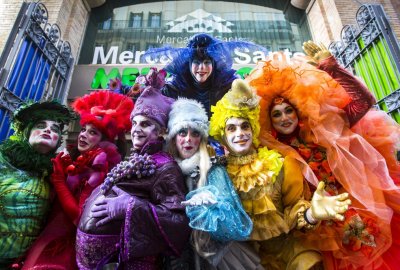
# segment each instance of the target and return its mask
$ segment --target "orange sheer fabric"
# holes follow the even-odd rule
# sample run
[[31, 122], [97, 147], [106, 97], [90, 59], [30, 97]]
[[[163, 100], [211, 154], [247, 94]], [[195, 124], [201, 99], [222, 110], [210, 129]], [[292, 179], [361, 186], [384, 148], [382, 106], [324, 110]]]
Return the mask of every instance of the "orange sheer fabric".
[[[344, 113], [342, 109], [352, 100], [342, 87], [326, 73], [306, 64], [290, 64], [284, 61], [276, 61], [260, 62], [256, 69], [247, 79], [250, 84], [262, 98], [260, 118], [261, 125], [260, 140], [261, 144], [295, 158], [301, 163], [304, 176], [312, 185], [316, 185], [318, 181], [310, 167], [294, 149], [275, 140], [271, 133], [271, 126], [269, 114], [269, 108], [273, 98], [280, 96], [288, 100], [297, 110], [300, 122], [300, 137], [307, 142], [313, 142], [325, 148], [329, 165], [334, 175], [345, 191], [349, 193], [353, 202], [352, 207], [366, 219], [371, 218], [380, 230], [379, 237], [375, 238], [376, 246], [368, 254], [358, 253], [344, 248], [342, 243], [343, 233], [333, 226], [320, 226], [319, 231], [307, 235], [307, 240], [316, 245], [322, 250], [330, 252], [326, 255], [327, 269], [356, 269], [360, 267], [366, 269], [376, 269], [380, 266], [384, 265], [381, 257], [390, 246], [392, 240], [390, 227], [393, 211], [398, 212], [400, 204], [400, 193], [389, 173], [385, 158], [369, 143], [361, 136], [351, 131]], [[330, 255], [334, 263], [327, 263]]]

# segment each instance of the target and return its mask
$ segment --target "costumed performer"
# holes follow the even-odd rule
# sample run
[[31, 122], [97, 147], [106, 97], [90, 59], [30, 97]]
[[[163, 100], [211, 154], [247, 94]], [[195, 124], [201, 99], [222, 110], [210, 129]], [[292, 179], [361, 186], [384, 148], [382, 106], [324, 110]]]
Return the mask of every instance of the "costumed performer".
[[121, 269], [139, 269], [143, 270], [159, 268], [159, 258], [161, 254], [179, 255], [184, 245], [189, 238], [190, 230], [184, 208], [181, 204], [186, 193], [183, 176], [179, 167], [172, 157], [162, 150], [167, 122], [173, 99], [165, 97], [154, 86], [163, 85], [166, 72], [151, 69], [147, 77], [148, 84], [136, 102], [135, 107], [131, 115], [132, 126], [131, 133], [133, 148], [129, 159], [120, 163], [108, 174], [104, 183], [94, 191], [87, 201], [79, 226], [77, 237], [77, 260], [80, 269], [91, 269], [116, 262]]
[[390, 225], [392, 211], [385, 201], [384, 189], [392, 190], [396, 189], [388, 173], [383, 157], [361, 137], [350, 131], [349, 127], [357, 122], [373, 104], [374, 99], [364, 85], [345, 70], [339, 66], [333, 56], [320, 60], [320, 69], [325, 69], [333, 75], [335, 80], [327, 74], [309, 65], [290, 65], [284, 62], [270, 61], [261, 63], [247, 79], [261, 97], [261, 123], [262, 129], [260, 138], [261, 144], [275, 149], [287, 156], [293, 157], [303, 163], [303, 172], [307, 180], [315, 186], [320, 182], [325, 183], [325, 191], [332, 195], [336, 195], [345, 192], [349, 193], [352, 201], [352, 206], [345, 214], [345, 220], [324, 222], [311, 234], [307, 234], [307, 242], [323, 251], [325, 269], [382, 269], [387, 269], [387, 262], [382, 261], [382, 255], [392, 245]]
[[239, 41], [223, 41], [202, 32], [191, 37], [188, 42], [186, 48], [176, 48], [168, 47], [151, 49], [144, 54], [144, 58], [148, 57], [155, 58], [165, 57], [172, 60], [166, 65], [165, 70], [173, 76], [166, 83], [161, 92], [167, 96], [176, 99], [179, 97], [184, 97], [196, 100], [203, 104], [209, 118], [211, 116], [210, 109], [230, 88], [232, 81], [237, 78], [236, 72], [232, 67], [233, 62], [231, 55], [235, 49], [239, 49], [244, 48], [265, 51], [265, 48], [249, 42]]
[[253, 221], [253, 230], [249, 238], [259, 244], [259, 252], [265, 269], [320, 269], [322, 259], [318, 249], [304, 244], [301, 237], [297, 237], [301, 230], [312, 229], [316, 227], [321, 220], [337, 219], [342, 220], [350, 202], [345, 193], [334, 196], [328, 196], [323, 192], [324, 184], [319, 185], [310, 203], [304, 199], [304, 183], [300, 168], [296, 160], [287, 155], [284, 159], [276, 150], [270, 150], [265, 147], [257, 148], [259, 144], [258, 136], [260, 131], [259, 114], [260, 110], [259, 98], [244, 80], [235, 80], [232, 85], [232, 89], [212, 109], [213, 114], [210, 121], [210, 134], [223, 143], [229, 150], [227, 170], [240, 197], [244, 208]]
[[51, 181], [58, 196], [49, 221], [43, 233], [32, 248], [25, 263], [24, 269], [76, 269], [75, 248], [76, 228], [86, 200], [94, 189], [103, 182], [107, 174], [115, 165], [121, 161], [121, 155], [114, 143], [117, 136], [122, 139], [131, 126], [129, 117], [134, 105], [132, 100], [126, 96], [105, 90], [106, 91], [97, 91], [76, 99], [72, 104], [73, 109], [80, 115], [80, 121], [81, 129], [77, 139], [77, 144], [68, 152], [60, 152], [53, 161], [54, 170], [51, 177]]
[[[207, 146], [209, 126], [208, 117], [201, 103], [194, 100], [183, 98], [179, 98], [173, 105], [169, 115], [167, 143], [167, 148], [177, 161], [184, 175], [189, 192], [186, 197], [186, 201], [181, 203], [186, 206], [186, 213], [190, 220], [189, 226], [193, 229], [192, 236], [194, 251], [194, 259], [190, 260], [192, 249], [188, 246], [185, 252], [189, 254], [185, 269], [256, 269], [259, 264], [259, 259], [255, 253], [250, 251], [246, 245], [234, 243], [231, 241], [242, 241], [247, 239], [252, 230], [252, 222], [244, 210], [223, 164], [222, 157], [216, 157], [212, 148]], [[176, 269], [172, 266], [166, 269]], [[199, 255], [205, 259], [200, 260]]]
[[51, 190], [48, 178], [52, 171], [51, 158], [55, 158], [55, 153], [62, 141], [62, 131], [74, 117], [73, 113], [66, 107], [55, 101], [40, 102], [23, 104], [13, 115], [12, 124], [15, 133], [0, 145], [0, 229], [1, 233], [0, 246], [0, 269], [10, 269], [12, 264], [16, 260], [14, 267], [18, 267], [18, 262], [36, 239], [44, 227], [51, 202]]

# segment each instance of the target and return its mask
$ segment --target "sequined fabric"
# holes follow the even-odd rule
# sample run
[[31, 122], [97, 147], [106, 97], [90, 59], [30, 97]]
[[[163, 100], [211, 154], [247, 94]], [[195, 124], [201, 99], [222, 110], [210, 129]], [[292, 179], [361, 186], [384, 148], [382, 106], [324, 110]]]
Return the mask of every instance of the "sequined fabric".
[[118, 235], [101, 235], [87, 234], [79, 230], [77, 232], [76, 251], [77, 261], [79, 269], [84, 270], [88, 270], [96, 268], [98, 262], [111, 253], [116, 251], [120, 236]]

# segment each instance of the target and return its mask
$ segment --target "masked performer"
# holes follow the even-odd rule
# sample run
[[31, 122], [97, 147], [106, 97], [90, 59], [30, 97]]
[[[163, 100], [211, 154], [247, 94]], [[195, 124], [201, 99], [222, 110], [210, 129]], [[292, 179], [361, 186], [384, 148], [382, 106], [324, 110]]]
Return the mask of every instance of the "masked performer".
[[263, 147], [256, 149], [259, 143], [258, 136], [260, 131], [259, 116], [260, 109], [259, 99], [245, 82], [237, 79], [232, 85], [232, 90], [223, 97], [212, 110], [213, 114], [210, 123], [210, 134], [223, 143], [229, 150], [227, 170], [240, 197], [244, 208], [253, 221], [253, 230], [250, 236], [259, 246], [259, 252], [266, 269], [314, 269], [321, 266], [321, 257], [318, 249], [311, 246], [306, 246], [298, 235], [301, 230], [314, 228], [320, 220], [344, 219], [343, 214], [347, 209], [350, 202], [347, 198], [347, 194], [340, 194], [336, 196], [328, 196], [323, 192], [324, 184], [320, 184], [310, 203], [304, 199], [303, 178], [297, 162], [289, 156], [283, 158], [278, 152]]
[[180, 169], [171, 156], [162, 150], [163, 142], [162, 136], [165, 132], [169, 113], [173, 100], [162, 95], [155, 87], [164, 81], [164, 76], [160, 76], [153, 68], [148, 75], [148, 85], [136, 102], [135, 107], [131, 115], [132, 127], [131, 131], [133, 150], [128, 160], [120, 163], [109, 173], [104, 183], [94, 191], [87, 201], [79, 226], [77, 237], [77, 260], [80, 269], [91, 269], [116, 261], [121, 269], [157, 269], [159, 265], [158, 259], [160, 254], [172, 254], [179, 255], [184, 244], [188, 240], [189, 232], [188, 222], [181, 203], [184, 199], [185, 192], [184, 181]]
[[176, 99], [179, 97], [184, 97], [197, 100], [203, 105], [209, 118], [210, 116], [210, 108], [230, 89], [232, 81], [238, 77], [232, 67], [233, 64], [231, 55], [235, 49], [247, 48], [265, 51], [265, 48], [248, 42], [238, 41], [231, 41], [227, 42], [214, 38], [207, 34], [202, 33], [193, 36], [189, 40], [186, 48], [173, 48], [169, 47], [149, 50], [143, 57], [166, 57], [172, 60], [164, 69], [171, 74], [172, 78], [168, 80], [162, 91], [164, 95]]
[[25, 268], [46, 269], [76, 269], [75, 254], [75, 246], [76, 228], [85, 202], [93, 190], [103, 182], [108, 171], [122, 160], [114, 141], [117, 136], [122, 137], [130, 127], [129, 115], [134, 106], [132, 100], [126, 96], [108, 91], [98, 91], [77, 99], [72, 105], [74, 109], [80, 116], [81, 131], [78, 136], [77, 146], [68, 153], [60, 152], [53, 162], [54, 171], [51, 177], [51, 181], [58, 196], [58, 199], [53, 208], [52, 215], [45, 230], [31, 250], [25, 264]]
[[[208, 133], [209, 127], [207, 114], [202, 105], [197, 101], [183, 98], [179, 98], [173, 105], [169, 117], [168, 128], [169, 132], [167, 138], [169, 152], [175, 157], [186, 178], [186, 184], [190, 192], [182, 204], [186, 206], [186, 212], [190, 220], [189, 224], [194, 230], [192, 234], [193, 245], [195, 250], [194, 263], [187, 263], [187, 269], [225, 269], [255, 269], [259, 262], [249, 259], [257, 257], [253, 252], [249, 255], [245, 245], [234, 243], [232, 241], [246, 240], [252, 231], [252, 223], [242, 206], [239, 198], [235, 191], [220, 157], [215, 157], [211, 147], [207, 146]], [[206, 259], [211, 265], [199, 259], [198, 255]], [[187, 253], [191, 253], [191, 249], [187, 247]], [[178, 263], [173, 261], [172, 265]]]
[[25, 252], [39, 235], [43, 228], [51, 202], [51, 191], [48, 177], [52, 170], [51, 158], [54, 158], [56, 150], [60, 146], [62, 139], [62, 131], [74, 117], [68, 108], [54, 101], [26, 104], [20, 107], [15, 113], [12, 121], [15, 134], [0, 145], [0, 207], [1, 211], [0, 218], [1, 235], [0, 244], [0, 269], [6, 269], [11, 268], [11, 264], [15, 259], [23, 256]]
[[352, 207], [346, 212], [344, 221], [335, 221], [323, 222], [316, 231], [308, 235], [307, 241], [324, 252], [325, 269], [356, 269], [364, 267], [366, 269], [390, 269], [391, 260], [382, 259], [382, 255], [391, 247], [391, 232], [390, 228], [392, 209], [386, 204], [385, 191], [395, 192], [396, 188], [388, 173], [384, 158], [360, 136], [352, 132], [349, 128], [365, 115], [375, 100], [365, 86], [337, 64], [333, 57], [321, 59], [319, 68], [331, 74], [335, 80], [326, 73], [309, 66], [297, 66], [282, 62], [272, 61], [261, 63], [248, 79], [250, 83], [261, 97], [261, 143], [278, 150], [287, 156], [291, 156], [303, 163], [303, 172], [308, 181], [316, 186], [319, 181], [325, 183], [325, 191], [333, 195], [345, 192], [349, 193], [352, 201]]

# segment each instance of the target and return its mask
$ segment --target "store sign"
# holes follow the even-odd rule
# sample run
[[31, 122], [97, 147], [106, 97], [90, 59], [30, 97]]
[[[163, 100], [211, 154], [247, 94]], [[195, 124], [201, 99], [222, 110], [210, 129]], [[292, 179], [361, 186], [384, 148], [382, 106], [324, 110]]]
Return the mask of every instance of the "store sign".
[[230, 27], [234, 25], [233, 23], [207, 12], [202, 9], [198, 9], [190, 13], [180, 17], [166, 24], [167, 26], [172, 27], [167, 31], [170, 33], [182, 33], [186, 32], [191, 33], [201, 33], [199, 32], [208, 33], [218, 32], [221, 33], [232, 33]]
[[[198, 9], [171, 21], [167, 22], [166, 25], [169, 29], [165, 34], [160, 35], [158, 34], [154, 36], [154, 43], [161, 47], [167, 45], [171, 45], [175, 47], [185, 47], [192, 35], [187, 33], [213, 33], [214, 37], [224, 41], [252, 41], [247, 38], [236, 36], [230, 28], [235, 24], [202, 9]], [[165, 65], [172, 59], [164, 56], [157, 59], [152, 59], [148, 58], [144, 59], [141, 57], [146, 51], [123, 51], [117, 46], [111, 46], [107, 51], [101, 46], [95, 47], [92, 64], [120, 64], [124, 65], [131, 64], [160, 64]], [[259, 51], [240, 50], [236, 48], [232, 56], [235, 64], [254, 64], [273, 54], [273, 52]], [[229, 37], [222, 36], [222, 34], [229, 34]], [[286, 54], [292, 54], [287, 51]]]
[[[92, 90], [103, 89], [107, 89], [111, 79], [117, 78], [121, 80], [122, 84], [131, 86], [134, 85], [136, 78], [140, 75], [146, 75], [149, 71], [151, 67], [155, 67], [161, 69], [165, 66], [161, 65], [148, 65], [140, 64], [138, 65], [87, 65], [76, 65], [73, 73], [69, 95], [69, 98], [80, 96], [84, 93]], [[237, 71], [238, 75], [244, 78], [252, 70], [254, 66], [238, 65], [233, 66]]]
[[[121, 64], [125, 65], [130, 64], [142, 64], [141, 60], [141, 56], [146, 52], [142, 51], [138, 51], [134, 52], [130, 51], [124, 51], [120, 52], [118, 46], [112, 46], [109, 51], [105, 52], [103, 47], [96, 47], [93, 59], [92, 64]], [[239, 64], [255, 64], [259, 61], [264, 60], [268, 57], [270, 58], [278, 52], [268, 52], [268, 54], [262, 51], [251, 51], [247, 49], [241, 50], [235, 48], [233, 57], [234, 63]], [[164, 65], [168, 63], [171, 59], [165, 56], [155, 59], [145, 58], [143, 64], [152, 64], [150, 65], [159, 64]], [[287, 49], [283, 52], [288, 58], [295, 57], [298, 55], [305, 55], [302, 53], [295, 53], [289, 52]]]
[[[152, 66], [161, 69], [166, 65], [161, 63], [151, 63], [147, 64], [109, 65], [79, 65], [75, 66], [70, 89], [69, 98], [73, 98], [81, 95], [86, 91], [101, 89], [107, 89], [109, 81], [112, 79], [118, 78], [121, 80], [122, 84], [132, 86], [139, 75], [146, 75]], [[252, 57], [249, 54], [238, 52], [236, 62], [241, 62], [238, 64], [234, 64], [233, 67], [237, 72], [236, 73], [244, 79], [256, 65], [250, 62], [257, 60], [266, 60], [273, 59], [290, 63], [293, 62], [303, 62], [307, 61], [303, 53], [295, 53], [293, 54], [286, 50], [287, 51], [271, 53], [261, 59], [261, 55]]]

